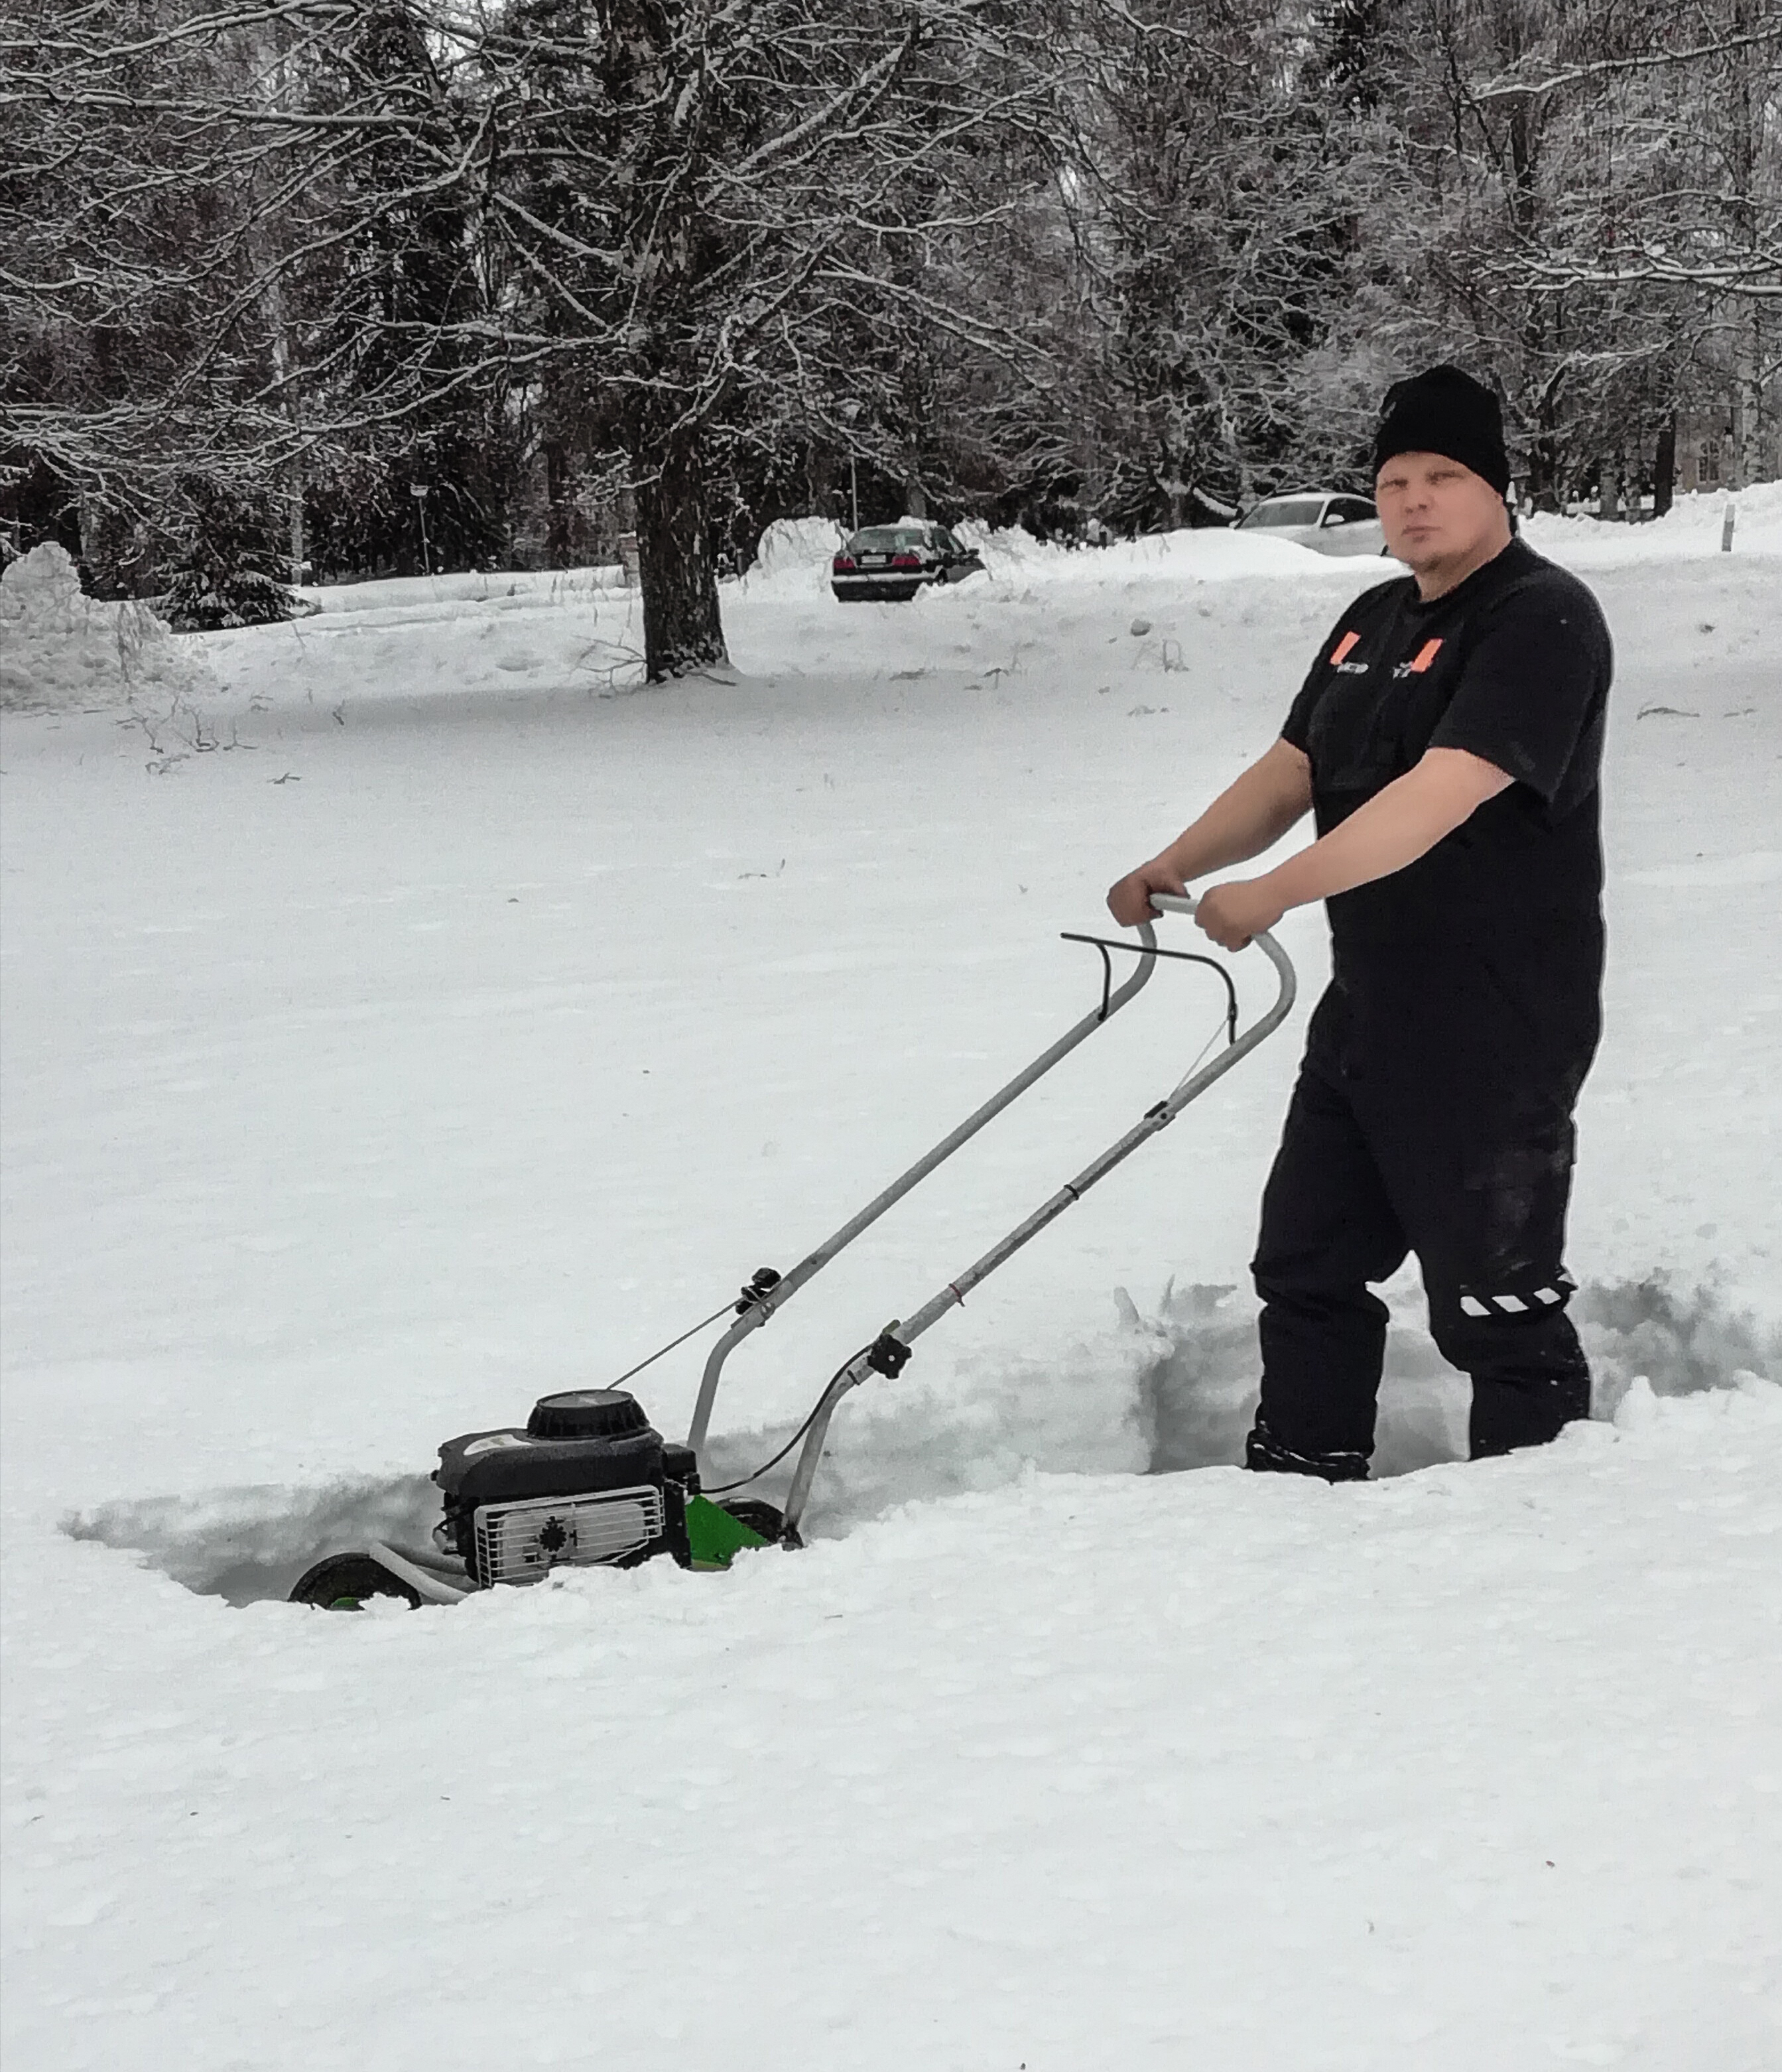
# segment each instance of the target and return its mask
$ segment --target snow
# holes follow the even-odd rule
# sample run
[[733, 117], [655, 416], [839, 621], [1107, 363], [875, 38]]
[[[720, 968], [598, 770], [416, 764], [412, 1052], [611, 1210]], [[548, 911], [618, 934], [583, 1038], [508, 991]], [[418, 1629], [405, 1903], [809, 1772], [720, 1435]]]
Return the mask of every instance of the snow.
[[[1318, 574], [1329, 567], [1329, 559], [1296, 542], [1222, 528], [1197, 528], [1114, 541], [1102, 548], [1076, 547], [1038, 541], [1017, 530], [981, 532], [963, 528], [998, 574], [1053, 582], [1078, 582], [1101, 588], [1115, 581], [1155, 577], [1198, 582]], [[1369, 581], [1379, 582], [1386, 573], [1375, 561], [1363, 561]]]
[[478, 606], [469, 616], [559, 610], [593, 602], [607, 591], [623, 591], [626, 575], [619, 565], [567, 570], [458, 573], [418, 578], [392, 578], [346, 584], [306, 586], [298, 593], [312, 613], [331, 615], [376, 614], [385, 624], [440, 615], [442, 608]]
[[46, 541], [0, 571], [0, 709], [23, 710], [92, 709], [137, 701], [164, 717], [186, 700], [214, 690], [198, 652], [175, 640], [166, 625], [145, 606], [133, 602], [106, 603], [84, 596], [73, 560], [61, 545]]
[[[1572, 1252], [1602, 1419], [1537, 1455], [1457, 1463], [1464, 1404], [1398, 1280], [1377, 1482], [1341, 1490], [1231, 1473], [1254, 1381], [1245, 1259], [1304, 1013], [922, 1341], [909, 1373], [844, 1405], [803, 1554], [748, 1556], [729, 1577], [582, 1573], [446, 1610], [329, 1617], [272, 1601], [314, 1552], [424, 1523], [437, 1443], [631, 1365], [766, 1263], [787, 1267], [1083, 1009], [1100, 974], [1057, 930], [1101, 927], [1100, 890], [1271, 737], [1319, 634], [1379, 567], [1213, 532], [1078, 553], [992, 539], [989, 574], [903, 606], [835, 605], [813, 528], [725, 594], [734, 669], [634, 697], [636, 600], [606, 571], [323, 590], [314, 619], [182, 641], [212, 680], [152, 742], [133, 709], [6, 715], [2, 778], [6, 1971], [8, 2067], [403, 2072], [452, 2061], [667, 2068], [712, 2054], [805, 2067], [1488, 2072], [1545, 2063], [1756, 2072], [1781, 2060], [1782, 1272], [1775, 1214], [1782, 1011], [1775, 954], [1782, 561], [1751, 491], [1728, 556], [1711, 515], [1538, 539], [1599, 589], [1621, 657], [1607, 795], [1612, 942], [1607, 1042], [1586, 1098]], [[775, 1449], [844, 1355], [926, 1297], [1172, 1085], [1217, 1020], [1211, 984], [1166, 970], [1134, 1006], [840, 1260], [730, 1364], [710, 1466], [741, 1473]], [[697, 1381], [698, 1344], [638, 1379], [656, 1422], [678, 1435]], [[1324, 972], [1320, 922], [1283, 927], [1309, 998]], [[1251, 1012], [1269, 990], [1249, 957], [1234, 966]]]
[[1538, 514], [1524, 520], [1524, 532], [1533, 545], [1582, 571], [1646, 562], [1665, 562], [1720, 553], [1725, 516], [1730, 507], [1735, 515], [1732, 553], [1782, 554], [1782, 483], [1766, 483], [1740, 490], [1691, 492], [1678, 498], [1664, 518], [1635, 525]]
[[[14, 1657], [40, 1693], [10, 1752], [24, 1775], [12, 1874], [31, 1893], [30, 1947], [14, 1952], [14, 2063], [425, 2067], [449, 2062], [667, 2067], [704, 2054], [806, 2066], [1427, 2066], [1470, 2072], [1549, 2062], [1759, 2071], [1777, 2041], [1773, 1839], [1782, 1768], [1752, 1645], [1755, 1608], [1773, 1604], [1779, 1391], [1754, 1384], [1574, 1433], [1549, 1457], [1429, 1472], [1342, 1496], [1226, 1471], [1142, 1480], [1037, 1476], [1002, 1492], [901, 1511], [873, 1531], [703, 1583], [663, 1569], [586, 1576], [447, 1611], [335, 1620], [267, 1605], [236, 1613], [88, 1546], [69, 1549], [65, 1618]], [[126, 1589], [152, 1630], [156, 1675], [121, 1686], [113, 1593]]]
[[827, 585], [831, 559], [848, 536], [844, 528], [836, 522], [819, 516], [777, 520], [765, 529], [758, 544], [756, 557], [749, 572], [752, 587], [758, 589], [778, 579], [790, 578], [794, 587], [809, 588]]

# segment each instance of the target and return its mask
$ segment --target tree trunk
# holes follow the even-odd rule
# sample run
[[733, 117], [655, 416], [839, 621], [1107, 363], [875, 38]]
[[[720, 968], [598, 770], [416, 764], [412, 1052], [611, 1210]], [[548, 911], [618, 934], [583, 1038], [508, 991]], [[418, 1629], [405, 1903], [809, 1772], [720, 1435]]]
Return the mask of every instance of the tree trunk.
[[1659, 435], [1654, 471], [1653, 516], [1662, 517], [1672, 508], [1675, 483], [1677, 427], [1674, 413], [1668, 417]]
[[291, 486], [288, 493], [288, 515], [290, 573], [289, 581], [294, 586], [307, 583], [310, 574], [306, 542], [304, 487], [300, 471], [294, 469]]
[[0, 513], [10, 505], [14, 517], [14, 541], [19, 553], [27, 553], [46, 541], [55, 541], [78, 561], [82, 549], [80, 506], [76, 493], [40, 456], [32, 454], [22, 476], [16, 476], [9, 490], [0, 493]]
[[121, 514], [90, 494], [79, 498], [80, 561], [84, 587], [90, 595], [109, 600], [127, 597], [133, 594], [130, 527]]
[[547, 564], [552, 569], [566, 569], [573, 565], [573, 490], [569, 454], [563, 441], [553, 438], [543, 442], [547, 502], [545, 556]]
[[1559, 478], [1558, 443], [1553, 428], [1553, 414], [1550, 399], [1544, 399], [1535, 416], [1535, 428], [1528, 446], [1527, 493], [1535, 510], [1550, 512], [1561, 509]]
[[1754, 298], [1739, 315], [1735, 359], [1737, 480], [1731, 486], [1745, 487], [1762, 479], [1764, 386], [1760, 370], [1759, 305]]
[[647, 681], [660, 682], [727, 661], [707, 514], [702, 453], [696, 433], [682, 435], [666, 450], [635, 457], [637, 524]]
[[1599, 458], [1598, 464], [1598, 517], [1602, 521], [1618, 521], [1621, 516], [1620, 489], [1620, 460], [1619, 455], [1606, 454]]

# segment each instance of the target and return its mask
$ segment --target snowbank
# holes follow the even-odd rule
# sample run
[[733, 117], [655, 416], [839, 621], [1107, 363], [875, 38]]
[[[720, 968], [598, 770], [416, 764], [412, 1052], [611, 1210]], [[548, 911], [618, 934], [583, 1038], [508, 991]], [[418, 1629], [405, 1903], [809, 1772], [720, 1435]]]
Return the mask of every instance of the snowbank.
[[199, 652], [175, 640], [166, 624], [140, 602], [102, 602], [84, 594], [74, 561], [60, 545], [47, 541], [9, 565], [0, 577], [0, 708], [18, 710], [87, 709], [121, 705], [142, 693], [172, 701], [216, 689]]
[[1732, 557], [1782, 554], [1782, 482], [1769, 482], [1736, 491], [1710, 491], [1681, 495], [1665, 516], [1642, 524], [1607, 523], [1594, 519], [1537, 513], [1523, 520], [1523, 534], [1537, 549], [1566, 565], [1582, 569], [1719, 555], [1725, 516], [1729, 507], [1735, 512]]
[[[1299, 544], [1222, 528], [1184, 528], [1112, 542], [1104, 548], [1074, 548], [1038, 540], [1018, 528], [992, 532], [966, 528], [994, 575], [1007, 579], [1098, 586], [1135, 578], [1165, 577], [1193, 582], [1316, 578], [1341, 569], [1345, 558], [1321, 555]], [[1370, 561], [1362, 562], [1378, 578], [1382, 572]]]
[[827, 571], [828, 561], [846, 535], [842, 527], [835, 521], [819, 516], [775, 520], [761, 535], [753, 571], [769, 578], [790, 569], [803, 569], [817, 565]]
[[777, 520], [765, 529], [759, 540], [755, 561], [733, 586], [737, 593], [754, 600], [819, 597], [830, 602], [829, 578], [831, 559], [847, 535], [844, 528], [831, 519], [812, 516]]
[[[1292, 578], [1329, 573], [1334, 560], [1298, 545], [1219, 528], [1190, 528], [1115, 542], [1102, 549], [1073, 548], [1039, 539], [1020, 528], [994, 529], [968, 521], [952, 529], [981, 553], [992, 581], [1023, 585], [1036, 581], [1098, 585], [1164, 575], [1193, 581]], [[827, 588], [828, 561], [845, 533], [827, 518], [807, 517], [778, 521], [763, 533], [756, 562], [742, 584], [749, 594]]]
[[604, 592], [624, 588], [625, 575], [622, 565], [596, 565], [558, 570], [476, 571], [424, 577], [378, 578], [351, 583], [304, 586], [298, 594], [316, 615], [328, 617], [398, 610], [428, 611], [437, 616], [441, 607], [471, 605], [495, 610], [530, 610], [585, 602]]
[[301, 673], [314, 697], [330, 705], [427, 697], [516, 699], [526, 693], [573, 689], [590, 696], [606, 696], [641, 679], [643, 650], [640, 601], [617, 565], [556, 571], [477, 572], [430, 578], [382, 578], [356, 584], [307, 588], [300, 593], [309, 615], [278, 627], [193, 636], [232, 685], [252, 684], [271, 666], [274, 674]]
[[[1218, 527], [1185, 528], [1115, 541], [1099, 549], [1041, 541], [1019, 528], [995, 529], [968, 521], [954, 528], [982, 554], [993, 582], [1020, 588], [1038, 583], [1094, 587], [1159, 578], [1186, 582], [1283, 581], [1355, 586], [1357, 571], [1373, 581], [1398, 572], [1396, 563], [1320, 554], [1300, 544]], [[1523, 532], [1534, 547], [1569, 566], [1606, 567], [1646, 561], [1690, 558], [1719, 553], [1724, 513], [1730, 504], [1736, 512], [1734, 553], [1782, 554], [1782, 483], [1768, 483], [1735, 491], [1711, 491], [1681, 496], [1665, 518], [1642, 525], [1538, 513], [1524, 521]], [[763, 534], [757, 562], [743, 585], [750, 594], [824, 589], [828, 559], [844, 532], [827, 518], [809, 517], [779, 521]]]

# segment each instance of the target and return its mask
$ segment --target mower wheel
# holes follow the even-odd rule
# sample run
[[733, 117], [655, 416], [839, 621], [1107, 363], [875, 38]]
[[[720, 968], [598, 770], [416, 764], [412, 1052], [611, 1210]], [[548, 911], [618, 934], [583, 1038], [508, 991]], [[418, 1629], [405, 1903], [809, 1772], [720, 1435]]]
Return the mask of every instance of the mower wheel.
[[417, 1608], [421, 1601], [419, 1593], [367, 1553], [346, 1552], [326, 1557], [307, 1570], [291, 1589], [288, 1601], [336, 1610], [359, 1610], [367, 1599], [376, 1597], [395, 1597]]
[[721, 1508], [772, 1544], [798, 1548], [804, 1544], [795, 1528], [788, 1528], [781, 1510], [770, 1503], [760, 1499], [739, 1498], [721, 1503]]

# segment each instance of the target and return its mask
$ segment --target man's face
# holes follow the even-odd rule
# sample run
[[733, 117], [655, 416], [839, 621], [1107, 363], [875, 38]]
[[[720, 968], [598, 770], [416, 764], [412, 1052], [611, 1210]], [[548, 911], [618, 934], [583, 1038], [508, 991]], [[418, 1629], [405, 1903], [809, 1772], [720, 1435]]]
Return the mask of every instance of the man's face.
[[1394, 457], [1380, 469], [1376, 483], [1376, 500], [1389, 552], [1415, 571], [1473, 558], [1508, 529], [1505, 501], [1488, 482], [1460, 463], [1443, 454], [1412, 452]]

